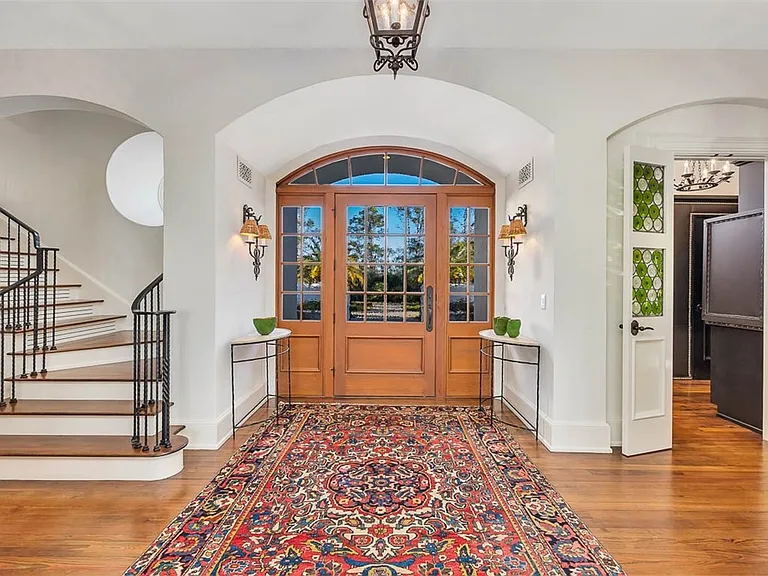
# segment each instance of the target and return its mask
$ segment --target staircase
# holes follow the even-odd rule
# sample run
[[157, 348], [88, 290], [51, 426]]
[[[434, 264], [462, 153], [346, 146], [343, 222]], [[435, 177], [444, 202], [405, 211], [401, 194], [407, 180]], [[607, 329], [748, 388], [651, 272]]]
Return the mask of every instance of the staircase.
[[188, 440], [179, 434], [184, 427], [170, 425], [170, 311], [161, 310], [162, 275], [137, 296], [129, 315], [104, 313], [105, 299], [81, 297], [82, 284], [59, 282], [58, 249], [42, 247], [37, 232], [0, 207], [0, 447], [0, 480], [155, 480], [171, 476], [183, 469], [183, 452]]

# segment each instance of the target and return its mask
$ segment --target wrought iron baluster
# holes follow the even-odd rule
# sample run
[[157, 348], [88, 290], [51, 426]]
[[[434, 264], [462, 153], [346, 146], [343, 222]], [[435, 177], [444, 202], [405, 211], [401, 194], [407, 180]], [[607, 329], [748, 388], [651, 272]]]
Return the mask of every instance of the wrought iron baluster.
[[57, 267], [58, 249], [52, 249], [53, 257], [53, 284], [52, 288], [53, 292], [52, 297], [52, 315], [51, 338], [51, 343], [50, 350], [57, 350], [55, 342], [56, 338], [56, 325], [57, 303]]
[[42, 365], [41, 374], [47, 374], [47, 352], [49, 348], [48, 345], [48, 293], [50, 288], [48, 278], [49, 251], [47, 248], [43, 250], [43, 325], [42, 352]]
[[163, 399], [163, 410], [162, 445], [167, 448], [171, 448], [170, 431], [170, 411], [171, 407], [170, 388], [170, 313], [163, 313], [162, 318], [163, 322], [161, 331], [162, 337], [162, 371], [163, 385], [162, 389]]

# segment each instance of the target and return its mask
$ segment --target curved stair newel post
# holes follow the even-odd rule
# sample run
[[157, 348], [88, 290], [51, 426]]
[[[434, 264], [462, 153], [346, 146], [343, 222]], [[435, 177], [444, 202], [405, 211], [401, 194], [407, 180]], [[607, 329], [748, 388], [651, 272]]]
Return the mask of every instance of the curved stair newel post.
[[[58, 249], [41, 246], [39, 233], [34, 229], [1, 207], [0, 218], [5, 218], [5, 226], [0, 225], [0, 251], [3, 280], [0, 290], [0, 374], [0, 408], [17, 402], [17, 380], [38, 377], [38, 355], [41, 366], [40, 373], [46, 373], [46, 358], [49, 350], [55, 350], [55, 327], [51, 327], [51, 336], [49, 340], [48, 303], [48, 292], [52, 292], [52, 325], [56, 316], [56, 272], [53, 270], [53, 283], [49, 283], [49, 255], [53, 253], [53, 266], [56, 266]], [[18, 341], [21, 340], [21, 350], [23, 350], [28, 332], [32, 333], [31, 367], [26, 354], [21, 354], [21, 373], [17, 374]], [[9, 336], [10, 374], [6, 370], [6, 340]], [[41, 277], [43, 281], [43, 302], [41, 311], [39, 293]], [[10, 384], [10, 395], [6, 389], [6, 378]], [[40, 326], [41, 312], [43, 316]]]
[[170, 342], [171, 328], [170, 317], [176, 312], [162, 309], [162, 287], [163, 275], [161, 274], [139, 293], [132, 305], [133, 324], [133, 423], [132, 446], [145, 452], [149, 451], [150, 421], [154, 417], [154, 451], [172, 447], [171, 442], [170, 410], [171, 406], [170, 389]]

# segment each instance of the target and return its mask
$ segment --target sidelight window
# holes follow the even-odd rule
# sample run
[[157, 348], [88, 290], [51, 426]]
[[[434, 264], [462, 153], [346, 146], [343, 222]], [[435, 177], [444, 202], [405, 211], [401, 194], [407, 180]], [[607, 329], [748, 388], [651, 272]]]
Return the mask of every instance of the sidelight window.
[[451, 207], [449, 215], [449, 322], [487, 322], [489, 318], [490, 282], [490, 210], [485, 207]]
[[317, 321], [321, 320], [322, 257], [322, 206], [287, 206], [282, 208], [282, 237], [281, 264], [282, 290], [281, 299], [283, 320], [292, 320]]

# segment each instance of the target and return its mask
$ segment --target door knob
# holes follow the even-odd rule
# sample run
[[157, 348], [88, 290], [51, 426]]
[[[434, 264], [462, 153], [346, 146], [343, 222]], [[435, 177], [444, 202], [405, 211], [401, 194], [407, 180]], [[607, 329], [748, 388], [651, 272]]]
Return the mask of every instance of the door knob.
[[[644, 326], [640, 326], [638, 320], [633, 320], [630, 326], [631, 333], [635, 336], [640, 332], [648, 330], [654, 330], [653, 327]], [[619, 324], [619, 328], [623, 330], [623, 323]]]

